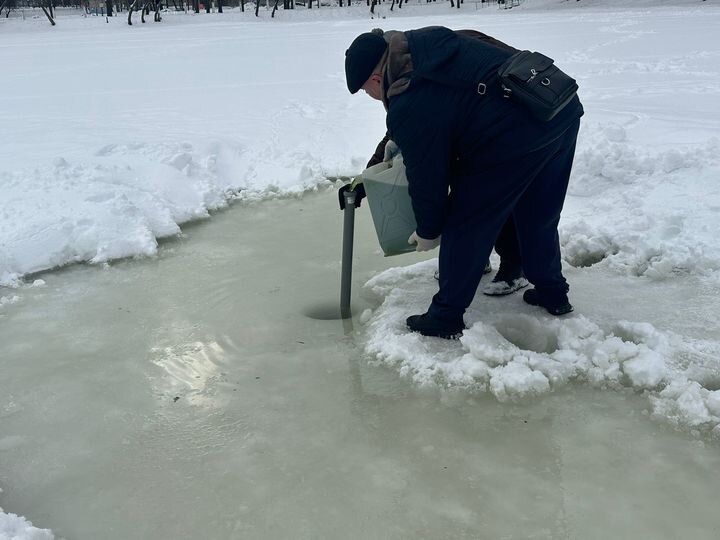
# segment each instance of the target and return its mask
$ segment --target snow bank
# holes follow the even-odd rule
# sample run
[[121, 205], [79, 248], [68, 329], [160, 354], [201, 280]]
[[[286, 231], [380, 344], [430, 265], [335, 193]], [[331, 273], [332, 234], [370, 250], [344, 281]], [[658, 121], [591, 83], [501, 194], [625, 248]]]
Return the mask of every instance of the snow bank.
[[0, 183], [3, 187], [3, 206], [0, 215], [0, 286], [18, 285], [24, 275], [74, 262], [102, 263], [125, 257], [154, 255], [157, 251], [157, 239], [180, 234], [180, 224], [209, 217], [209, 212], [226, 207], [232, 201], [255, 201], [277, 197], [297, 195], [330, 183], [319, 166], [308, 157], [295, 159], [292, 155], [247, 155], [243, 148], [216, 141], [199, 149], [187, 143], [160, 144], [106, 145], [81, 162], [69, 162], [59, 156], [52, 165], [13, 173], [0, 173]]
[[720, 390], [714, 389], [720, 370], [720, 343], [694, 340], [668, 332], [660, 332], [650, 324], [621, 321], [606, 326], [586, 316], [576, 314], [561, 318], [550, 317], [529, 306], [520, 306], [516, 312], [487, 313], [487, 304], [481, 313], [479, 303], [487, 300], [477, 299], [466, 315], [468, 331], [456, 342], [420, 336], [407, 330], [404, 319], [410, 314], [425, 311], [429, 299], [437, 287], [433, 274], [437, 267], [437, 259], [406, 267], [390, 269], [372, 278], [365, 286], [365, 292], [383, 303], [371, 315], [367, 315], [365, 353], [381, 362], [392, 366], [419, 385], [466, 388], [472, 391], [489, 392], [502, 402], [540, 395], [574, 382], [610, 389], [632, 388], [645, 393], [649, 397], [653, 413], [676, 424], [720, 433]]
[[717, 278], [720, 267], [720, 240], [716, 234], [720, 208], [720, 187], [716, 181], [720, 174], [720, 139], [711, 138], [701, 145], [686, 146], [680, 145], [665, 149], [644, 148], [628, 142], [625, 128], [617, 124], [602, 125], [591, 124], [583, 128], [569, 189], [568, 199], [561, 223], [560, 232], [564, 258], [571, 266], [586, 267], [598, 264], [625, 275], [662, 279], [678, 274], [692, 274]]
[[[211, 211], [224, 208], [233, 202], [254, 202], [279, 197], [296, 196], [330, 186], [328, 164], [306, 152], [284, 153], [269, 148], [265, 153], [217, 140], [197, 147], [190, 143], [114, 144], [103, 146], [81, 162], [70, 162], [60, 156], [49, 166], [0, 174], [4, 202], [0, 216], [0, 286], [18, 286], [25, 275], [75, 262], [102, 263], [125, 257], [155, 255], [159, 239], [181, 233], [180, 224], [209, 217]], [[703, 145], [652, 152], [628, 143], [622, 126], [591, 124], [583, 127], [566, 209], [560, 229], [564, 259], [573, 266], [584, 267], [600, 264], [622, 274], [659, 279], [681, 273], [717, 277], [720, 269], [720, 238], [714, 233], [720, 201], [720, 188], [715, 180], [720, 174], [720, 141], [711, 138]], [[713, 203], [701, 206], [695, 204], [700, 198]]]

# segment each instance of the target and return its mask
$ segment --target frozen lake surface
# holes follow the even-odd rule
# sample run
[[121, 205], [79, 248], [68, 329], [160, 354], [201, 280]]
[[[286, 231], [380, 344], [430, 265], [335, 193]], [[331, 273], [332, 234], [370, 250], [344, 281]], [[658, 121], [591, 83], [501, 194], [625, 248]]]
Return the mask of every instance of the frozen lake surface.
[[[1, 320], [0, 340], [4, 345], [0, 449], [1, 504], [68, 539], [187, 538], [478, 538], [716, 538], [720, 530], [716, 493], [720, 475], [720, 453], [717, 446], [647, 418], [647, 399], [630, 392], [604, 392], [576, 384], [544, 397], [504, 405], [491, 396], [464, 391], [422, 390], [383, 366], [369, 365], [358, 344], [363, 329], [356, 317], [352, 322], [314, 320], [302, 314], [310, 305], [338, 299], [341, 215], [333, 192], [303, 198], [234, 208], [188, 230], [182, 238], [165, 243], [155, 259], [121, 261], [107, 268], [77, 266], [42, 276], [47, 286], [28, 289], [24, 300]], [[364, 208], [358, 211], [355, 278], [356, 287], [383, 265], [410, 263], [416, 256], [382, 259]], [[367, 301], [356, 295], [355, 307], [361, 310]]]

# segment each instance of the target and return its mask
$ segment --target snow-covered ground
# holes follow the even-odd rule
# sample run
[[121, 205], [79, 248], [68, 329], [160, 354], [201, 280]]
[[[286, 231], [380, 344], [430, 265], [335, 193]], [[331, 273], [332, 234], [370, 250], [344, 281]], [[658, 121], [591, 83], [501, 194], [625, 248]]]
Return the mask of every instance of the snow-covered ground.
[[[508, 400], [545, 393], [576, 380], [603, 388], [634, 387], [647, 395], [651, 414], [703, 435], [720, 437], [720, 339], [715, 316], [720, 285], [720, 129], [719, 6], [699, 1], [653, 2], [527, 0], [521, 8], [506, 10], [414, 4], [392, 13], [382, 5], [373, 21], [364, 7], [279, 12], [273, 20], [268, 11], [201, 15], [167, 14], [162, 23], [126, 25], [124, 17], [109, 20], [64, 13], [52, 29], [43, 17], [0, 19], [0, 41], [6, 54], [1, 76], [0, 126], [0, 321], [10, 315], [29, 287], [44, 285], [32, 274], [76, 262], [104, 263], [118, 258], [155, 255], [159, 239], [181, 234], [181, 225], [239, 201], [253, 202], [334, 189], [328, 177], [358, 173], [384, 132], [383, 110], [364, 96], [349, 96], [344, 83], [343, 52], [354, 36], [373, 27], [405, 29], [434, 24], [479, 29], [519, 47], [544, 51], [578, 79], [585, 110], [573, 175], [561, 226], [561, 237], [576, 314], [554, 321], [510, 298], [516, 315], [479, 297], [467, 316], [469, 329], [459, 343], [446, 343], [409, 334], [404, 327], [405, 316], [425, 309], [435, 289], [432, 260], [383, 272], [367, 283], [366, 291], [379, 307], [362, 315], [365, 326], [358, 337], [369, 355], [392, 366], [419, 384], [466, 387]], [[25, 520], [0, 511], [0, 538], [49, 538], [51, 533], [33, 529]]]

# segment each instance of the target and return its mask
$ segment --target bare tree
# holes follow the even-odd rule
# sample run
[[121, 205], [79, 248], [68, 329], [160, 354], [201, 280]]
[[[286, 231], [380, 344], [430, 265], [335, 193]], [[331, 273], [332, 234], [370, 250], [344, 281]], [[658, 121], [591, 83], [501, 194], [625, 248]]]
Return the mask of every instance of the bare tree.
[[132, 25], [132, 15], [136, 7], [138, 0], [133, 0], [133, 1], [128, 7], [128, 15], [127, 19], [128, 25]]
[[56, 26], [56, 22], [54, 21], [52, 4], [52, 0], [48, 0], [49, 9], [50, 10], [46, 9], [45, 5], [41, 4], [41, 8], [50, 22], [52, 26]]
[[[144, 25], [145, 21], [145, 15], [149, 15], [151, 6], [155, 7], [155, 3], [154, 0], [145, 0], [141, 13], [141, 21]], [[155, 22], [157, 22], [157, 11], [155, 17]]]

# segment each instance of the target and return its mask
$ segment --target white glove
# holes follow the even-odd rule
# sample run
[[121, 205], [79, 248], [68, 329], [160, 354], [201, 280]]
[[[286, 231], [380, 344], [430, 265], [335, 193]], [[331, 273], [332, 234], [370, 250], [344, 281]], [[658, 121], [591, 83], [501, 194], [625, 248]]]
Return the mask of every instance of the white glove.
[[384, 151], [384, 156], [383, 161], [388, 162], [386, 161], [391, 161], [400, 153], [400, 149], [396, 143], [392, 140], [387, 140]]
[[416, 251], [421, 252], [433, 250], [439, 246], [441, 241], [441, 235], [433, 239], [426, 239], [419, 236], [414, 231], [408, 240], [408, 244], [416, 244]]

